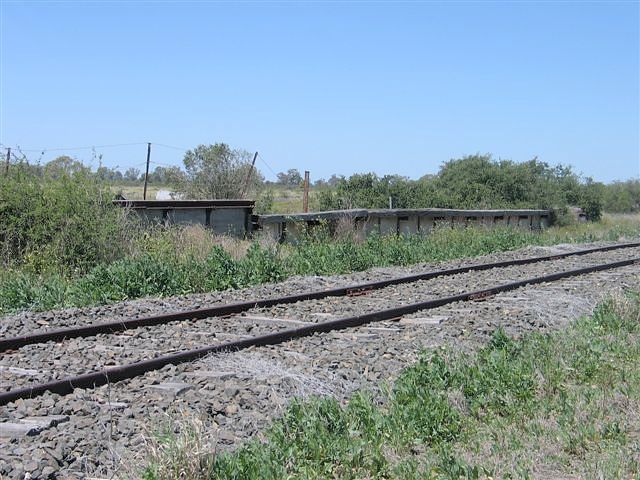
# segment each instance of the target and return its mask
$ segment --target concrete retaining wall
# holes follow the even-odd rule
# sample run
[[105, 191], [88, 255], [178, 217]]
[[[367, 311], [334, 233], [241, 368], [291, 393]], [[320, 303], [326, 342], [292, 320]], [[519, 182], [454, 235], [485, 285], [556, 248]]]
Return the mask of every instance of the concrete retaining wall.
[[549, 226], [550, 211], [544, 210], [464, 210], [442, 209], [407, 209], [363, 210], [347, 210], [281, 215], [262, 215], [253, 218], [256, 228], [275, 240], [295, 242], [305, 230], [309, 231], [321, 225], [333, 232], [340, 229], [351, 228], [355, 230], [357, 236], [362, 237], [373, 233], [385, 235], [392, 234], [408, 235], [420, 233], [427, 234], [435, 228], [477, 226], [491, 227], [495, 225], [500, 226], [511, 226], [519, 228], [538, 230]]
[[257, 229], [277, 241], [297, 241], [305, 232], [318, 228], [328, 228], [331, 233], [338, 233], [345, 230], [354, 231], [358, 237], [363, 238], [370, 234], [395, 235], [427, 234], [435, 228], [477, 226], [491, 227], [496, 225], [538, 230], [549, 226], [550, 212], [546, 210], [465, 210], [443, 209], [374, 209], [343, 210], [285, 215], [268, 215], [252, 216], [254, 202], [246, 200], [148, 200], [117, 200], [116, 204], [131, 209], [146, 221], [154, 223], [187, 225], [200, 224], [208, 227], [218, 234], [240, 237], [251, 236]]
[[188, 225], [199, 224], [211, 228], [216, 234], [240, 237], [250, 236], [252, 230], [252, 214], [255, 202], [246, 200], [180, 200], [176, 201], [156, 200], [120, 200], [115, 203], [125, 208], [129, 208], [145, 221], [167, 225]]

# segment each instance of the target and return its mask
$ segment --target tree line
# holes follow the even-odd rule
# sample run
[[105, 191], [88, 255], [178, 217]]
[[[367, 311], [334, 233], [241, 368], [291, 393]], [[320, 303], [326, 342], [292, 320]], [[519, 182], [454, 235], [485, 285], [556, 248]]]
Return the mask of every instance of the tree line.
[[[616, 211], [637, 211], [640, 207], [640, 196], [637, 191], [638, 180], [607, 185], [580, 176], [567, 166], [553, 166], [535, 159], [521, 163], [505, 160], [495, 161], [488, 155], [473, 155], [443, 163], [437, 174], [424, 176], [417, 180], [395, 175], [379, 176], [373, 173], [360, 174], [340, 178], [335, 188], [323, 190], [320, 194], [320, 206], [324, 209], [347, 208], [386, 208], [391, 200], [393, 208], [459, 208], [470, 209], [531, 208], [552, 209], [563, 213], [569, 206], [581, 207], [590, 219], [598, 220], [604, 207]], [[612, 197], [610, 191], [615, 190], [626, 202], [624, 206]]]
[[[582, 208], [590, 219], [598, 220], [602, 211], [628, 213], [640, 211], [640, 180], [635, 179], [605, 184], [577, 174], [572, 167], [560, 165], [553, 166], [536, 158], [526, 162], [517, 163], [510, 160], [495, 160], [489, 155], [472, 155], [444, 162], [436, 174], [427, 174], [415, 180], [399, 175], [378, 175], [374, 173], [359, 173], [346, 177], [333, 174], [328, 180], [318, 179], [312, 185], [313, 205], [322, 210], [357, 208], [387, 208], [390, 202], [394, 208], [455, 208], [478, 209], [505, 208], [532, 208], [553, 209], [561, 212], [572, 206]], [[224, 143], [210, 145], [200, 145], [186, 152], [183, 159], [183, 166], [158, 166], [148, 174], [148, 183], [175, 189], [184, 198], [239, 198], [243, 193], [246, 198], [272, 199], [274, 187], [300, 188], [303, 180], [300, 170], [293, 168], [276, 174], [276, 181], [267, 181], [259, 169], [251, 165], [252, 153], [242, 149], [235, 149]], [[22, 165], [36, 177], [54, 179], [76, 174], [91, 175], [100, 181], [113, 184], [140, 184], [144, 179], [144, 173], [133, 167], [123, 172], [117, 169], [100, 166], [94, 172], [79, 161], [67, 156], [62, 156], [43, 165]], [[268, 210], [271, 201], [267, 201], [262, 210]]]

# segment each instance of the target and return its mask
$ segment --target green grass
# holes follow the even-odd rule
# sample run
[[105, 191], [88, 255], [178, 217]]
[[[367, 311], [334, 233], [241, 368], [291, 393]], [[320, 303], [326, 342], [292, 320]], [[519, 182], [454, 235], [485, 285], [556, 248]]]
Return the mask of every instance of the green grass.
[[511, 339], [498, 329], [489, 344], [469, 357], [446, 348], [425, 352], [416, 364], [404, 370], [381, 400], [362, 391], [342, 405], [330, 398], [294, 402], [280, 419], [269, 428], [263, 441], [253, 440], [231, 453], [215, 455], [211, 449], [198, 448], [199, 454], [186, 458], [183, 451], [193, 443], [201, 446], [201, 432], [190, 439], [173, 435], [157, 438], [142, 477], [147, 480], [178, 478], [179, 467], [190, 470], [190, 478], [231, 479], [312, 479], [316, 478], [375, 479], [570, 478], [634, 479], [640, 474], [640, 294], [634, 293], [604, 302], [591, 317], [581, 318], [564, 331], [548, 334], [528, 334], [520, 339]]
[[148, 296], [168, 296], [245, 287], [262, 283], [279, 281], [293, 275], [325, 275], [347, 273], [382, 266], [406, 266], [423, 262], [435, 262], [518, 249], [527, 246], [640, 237], [640, 216], [619, 217], [609, 217], [600, 223], [549, 229], [542, 233], [508, 228], [486, 229], [442, 229], [425, 236], [374, 236], [360, 242], [349, 239], [309, 238], [296, 245], [270, 245], [260, 241], [250, 242], [216, 238], [202, 227], [162, 230], [141, 234], [131, 255], [108, 264], [98, 265], [82, 275], [38, 274], [25, 268], [3, 270], [0, 274], [0, 315], [25, 309], [38, 311], [61, 307], [98, 305]]

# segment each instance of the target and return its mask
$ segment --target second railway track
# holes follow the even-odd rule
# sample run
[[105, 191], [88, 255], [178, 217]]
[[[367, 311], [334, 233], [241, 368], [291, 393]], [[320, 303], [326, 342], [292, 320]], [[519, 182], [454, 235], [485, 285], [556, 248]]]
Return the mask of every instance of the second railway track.
[[[494, 264], [489, 268], [461, 268], [459, 273], [445, 272], [415, 276], [411, 279], [390, 280], [371, 286], [337, 289], [367, 295], [345, 296], [322, 295], [323, 292], [299, 295], [310, 299], [297, 302], [294, 316], [289, 312], [291, 296], [283, 302], [273, 299], [261, 303], [266, 306], [249, 309], [244, 305], [237, 315], [227, 318], [208, 317], [195, 319], [187, 314], [188, 319], [137, 328], [111, 334], [103, 333], [88, 337], [73, 337], [57, 343], [52, 342], [26, 345], [18, 350], [5, 353], [0, 362], [0, 382], [5, 393], [0, 395], [0, 403], [39, 394], [51, 388], [60, 393], [71, 391], [74, 386], [85, 387], [127, 377], [135, 368], [129, 367], [127, 375], [123, 374], [126, 365], [143, 362], [138, 369], [140, 373], [168, 364], [195, 359], [222, 346], [252, 345], [252, 338], [268, 335], [284, 337], [302, 335], [285, 333], [293, 329], [309, 333], [339, 327], [339, 318], [360, 318], [363, 323], [380, 317], [379, 312], [397, 308], [396, 316], [419, 310], [415, 305], [424, 302], [437, 303], [438, 299], [463, 297], [466, 293], [494, 288], [499, 283], [527, 282], [533, 278], [557, 274], [576, 269], [590, 269], [606, 263], [631, 263], [630, 258], [640, 257], [640, 247], [635, 243], [600, 249], [579, 251], [563, 256], [556, 255], [540, 259], [524, 259], [514, 262]], [[74, 385], [66, 378], [88, 374], [83, 380], [76, 379]], [[193, 351], [180, 357], [177, 352]], [[49, 387], [41, 385], [48, 382], [54, 382]], [[173, 354], [173, 360], [163, 358]]]

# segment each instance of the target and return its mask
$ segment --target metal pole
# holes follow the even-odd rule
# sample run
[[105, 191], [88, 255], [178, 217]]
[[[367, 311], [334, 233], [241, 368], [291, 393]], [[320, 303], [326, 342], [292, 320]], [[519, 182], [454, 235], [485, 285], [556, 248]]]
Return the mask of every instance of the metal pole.
[[251, 177], [254, 167], [258, 154], [258, 152], [256, 151], [253, 158], [250, 169], [249, 169], [241, 195], [241, 199], [245, 197], [245, 194], [248, 190]]
[[8, 175], [9, 171], [10, 159], [11, 153], [11, 149], [9, 146], [7, 149], [6, 160], [5, 171], [5, 175]]
[[308, 211], [308, 205], [309, 183], [309, 177], [310, 173], [309, 171], [305, 171], [304, 184], [303, 205], [303, 210], [306, 214]]
[[151, 147], [151, 143], [148, 143], [147, 156], [146, 163], [146, 167], [144, 183], [143, 196], [143, 200], [146, 200], [147, 187], [148, 181], [149, 166], [150, 162]]

